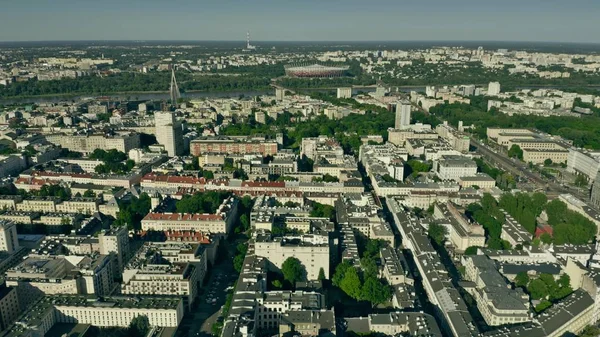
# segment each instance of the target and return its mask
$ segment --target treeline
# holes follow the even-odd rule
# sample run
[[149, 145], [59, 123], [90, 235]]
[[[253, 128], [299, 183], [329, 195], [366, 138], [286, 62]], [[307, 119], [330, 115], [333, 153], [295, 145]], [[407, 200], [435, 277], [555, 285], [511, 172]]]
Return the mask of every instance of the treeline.
[[521, 115], [509, 116], [500, 112], [493, 108], [488, 112], [477, 105], [472, 105], [481, 103], [481, 101], [465, 104], [460, 103], [447, 104], [443, 104], [430, 108], [430, 113], [445, 121], [457, 126], [458, 121], [463, 121], [464, 125], [475, 125], [474, 132], [481, 138], [486, 138], [486, 127], [517, 128], [535, 128], [544, 132], [572, 140], [575, 146], [596, 149], [600, 149], [600, 117], [596, 116], [569, 117], [561, 116], [555, 116], [545, 117], [529, 115]]
[[[95, 94], [99, 95], [126, 92], [168, 91], [170, 86], [170, 72], [155, 72], [146, 74], [126, 72], [122, 73], [103, 76], [85, 76], [75, 79], [63, 79], [47, 81], [38, 81], [34, 79], [24, 82], [16, 82], [6, 86], [0, 86], [0, 97], [34, 96], [42, 95], [79, 94]], [[178, 72], [177, 77], [180, 89], [184, 91], [196, 90], [203, 91], [237, 91], [264, 90], [270, 88], [271, 81], [269, 77], [245, 76], [194, 76], [186, 72]]]
[[141, 221], [144, 217], [151, 209], [151, 200], [147, 193], [141, 193], [139, 198], [133, 196], [126, 200], [124, 199], [119, 202], [119, 212], [117, 213], [117, 217], [113, 224], [115, 227], [126, 226], [128, 229], [141, 230]]
[[[597, 225], [579, 213], [568, 209], [566, 204], [559, 200], [553, 200], [549, 202], [546, 195], [542, 193], [529, 194], [525, 193], [504, 193], [498, 202], [489, 194], [484, 194], [480, 204], [475, 203], [468, 205], [466, 214], [484, 227], [487, 239], [486, 246], [491, 249], [506, 249], [511, 248], [509, 243], [500, 239], [501, 234], [506, 215], [501, 211], [503, 210], [520, 224], [533, 236], [538, 225], [537, 218], [545, 211], [548, 219], [548, 223], [552, 228], [552, 235], [545, 233], [540, 236], [541, 242], [548, 244], [552, 243], [558, 245], [568, 244], [581, 245], [592, 242], [597, 232]], [[539, 242], [536, 238], [531, 243]]]
[[226, 192], [206, 191], [208, 192], [198, 192], [193, 195], [184, 195], [183, 198], [176, 203], [176, 208], [178, 213], [203, 213], [214, 214], [223, 201], [229, 197], [232, 193]]
[[380, 240], [371, 240], [367, 239], [366, 244], [359, 251], [361, 258], [360, 263], [362, 268], [356, 268], [347, 261], [344, 261], [338, 265], [332, 278], [332, 284], [340, 289], [351, 298], [358, 301], [368, 301], [373, 306], [384, 303], [390, 299], [392, 295], [392, 288], [384, 281], [378, 278], [378, 269], [376, 260], [379, 258], [379, 249], [387, 244]]
[[554, 70], [566, 71], [571, 72], [571, 76], [567, 78], [560, 78], [548, 79], [530, 74], [510, 74], [508, 66], [501, 69], [494, 69], [486, 68], [479, 62], [471, 62], [464, 64], [454, 65], [427, 63], [416, 59], [412, 64], [399, 68], [392, 64], [386, 67], [387, 70], [395, 70], [395, 72], [401, 74], [401, 78], [390, 75], [386, 75], [381, 78], [383, 82], [390, 86], [429, 85], [486, 84], [493, 81], [499, 81], [506, 90], [512, 90], [518, 87], [525, 86], [579, 86], [596, 85], [600, 79], [598, 75], [593, 73], [575, 72], [565, 68], [555, 68]]

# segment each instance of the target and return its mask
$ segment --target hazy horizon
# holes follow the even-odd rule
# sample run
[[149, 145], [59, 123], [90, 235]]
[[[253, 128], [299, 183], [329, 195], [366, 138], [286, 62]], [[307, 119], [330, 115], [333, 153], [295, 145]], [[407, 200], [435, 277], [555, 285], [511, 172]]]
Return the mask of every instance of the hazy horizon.
[[253, 40], [268, 42], [295, 42], [446, 41], [600, 43], [600, 25], [595, 17], [600, 10], [600, 3], [587, 0], [574, 0], [569, 2], [533, 0], [525, 1], [509, 0], [491, 3], [471, 0], [446, 1], [432, 0], [426, 3], [407, 3], [391, 0], [382, 0], [369, 2], [354, 0], [324, 2], [315, 0], [293, 1], [256, 0], [251, 2], [235, 0], [215, 1], [171, 0], [131, 0], [127, 1], [109, 0], [94, 2], [71, 0], [57, 0], [50, 2], [38, 0], [5, 0], [0, 15], [0, 42], [86, 41], [244, 41], [247, 29], [251, 31]]

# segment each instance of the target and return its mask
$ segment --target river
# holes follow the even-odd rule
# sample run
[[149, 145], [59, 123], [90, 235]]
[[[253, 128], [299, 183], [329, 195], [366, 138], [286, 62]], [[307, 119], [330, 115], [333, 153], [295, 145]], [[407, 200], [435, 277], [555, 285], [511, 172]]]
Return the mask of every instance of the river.
[[[69, 102], [96, 98], [102, 95], [61, 95], [53, 96], [48, 96], [26, 97], [20, 98], [0, 99], [0, 104], [4, 105], [34, 103], [52, 103]], [[238, 91], [211, 91], [213, 92], [200, 91], [184, 92], [181, 96], [185, 99], [214, 98], [219, 98], [247, 96], [251, 97], [265, 95], [274, 95], [274, 89], [270, 90]], [[152, 100], [155, 101], [169, 100], [169, 92], [140, 92], [118, 93], [107, 95], [113, 101], [125, 100], [148, 101]], [[401, 86], [399, 87], [391, 87], [392, 89], [407, 93], [412, 91], [425, 92], [425, 86]], [[525, 86], [516, 88], [517, 90], [528, 89], [564, 89], [569, 87], [549, 86]], [[353, 95], [363, 92], [371, 92], [375, 91], [375, 87], [370, 86], [366, 87], [353, 87]], [[306, 88], [301, 91], [328, 92], [335, 91], [335, 88]], [[600, 86], [590, 86], [585, 88], [600, 90]]]

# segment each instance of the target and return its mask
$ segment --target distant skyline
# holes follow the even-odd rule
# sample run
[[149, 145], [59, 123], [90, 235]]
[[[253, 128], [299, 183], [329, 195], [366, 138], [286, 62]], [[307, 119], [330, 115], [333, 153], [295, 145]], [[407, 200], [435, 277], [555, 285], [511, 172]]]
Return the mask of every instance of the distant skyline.
[[600, 21], [596, 18], [600, 11], [600, 1], [594, 0], [506, 0], [498, 1], [464, 0], [449, 1], [445, 0], [413, 1], [385, 0], [306, 0], [302, 1], [270, 0], [103, 0], [99, 1], [79, 0], [3, 0], [0, 15], [0, 41], [126, 40], [198, 40], [245, 41], [247, 29], [251, 31], [252, 39], [258, 41], [464, 41], [523, 41], [600, 43]]

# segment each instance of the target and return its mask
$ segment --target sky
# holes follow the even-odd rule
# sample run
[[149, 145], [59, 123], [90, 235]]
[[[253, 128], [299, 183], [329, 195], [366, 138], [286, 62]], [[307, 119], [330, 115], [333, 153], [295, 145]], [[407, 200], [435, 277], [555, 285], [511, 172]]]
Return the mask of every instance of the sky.
[[600, 0], [405, 0], [161, 0], [0, 0], [0, 41], [125, 40], [244, 40], [249, 29], [255, 41], [419, 41], [423, 40], [444, 41], [532, 41], [600, 43]]

